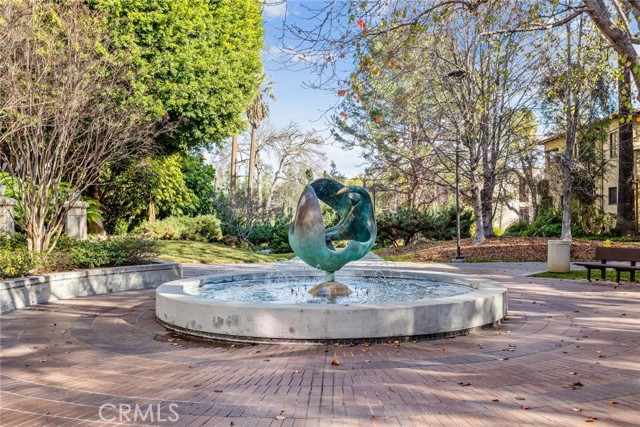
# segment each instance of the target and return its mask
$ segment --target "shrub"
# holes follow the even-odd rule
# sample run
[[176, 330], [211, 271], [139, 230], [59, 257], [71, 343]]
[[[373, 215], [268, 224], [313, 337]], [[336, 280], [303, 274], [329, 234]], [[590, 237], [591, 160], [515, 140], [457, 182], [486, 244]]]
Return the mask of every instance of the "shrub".
[[180, 240], [203, 241], [211, 242], [222, 240], [222, 233], [219, 219], [214, 214], [192, 217], [171, 217], [151, 223], [146, 222], [136, 229], [136, 232], [143, 234], [152, 239], [169, 240]]
[[[534, 221], [530, 224], [519, 222], [509, 227], [505, 234], [512, 236], [537, 237], [560, 237], [562, 233], [562, 211], [558, 209], [548, 209], [537, 216]], [[580, 227], [572, 220], [571, 232], [573, 237], [584, 235]]]
[[21, 277], [33, 274], [40, 274], [52, 271], [62, 271], [83, 268], [91, 268], [148, 263], [157, 257], [156, 243], [151, 240], [134, 237], [121, 237], [84, 240], [71, 239], [63, 236], [59, 241], [54, 251], [50, 254], [44, 254], [32, 253], [28, 251], [25, 238], [17, 233], [11, 236], [0, 236], [0, 278]]
[[30, 274], [35, 265], [35, 260], [31, 253], [27, 250], [26, 239], [18, 233], [10, 235], [4, 234], [0, 236], [0, 278], [26, 276]]
[[261, 224], [254, 227], [247, 238], [248, 241], [257, 246], [258, 245], [267, 244], [273, 253], [288, 253], [292, 251], [288, 241], [288, 234], [290, 226], [291, 218], [287, 216], [287, 217], [277, 219], [272, 223]]
[[[114, 265], [132, 265], [148, 263], [156, 258], [159, 254], [156, 243], [152, 240], [139, 238], [134, 236], [128, 236], [108, 240], [108, 245], [112, 252], [111, 258]], [[115, 264], [117, 262], [120, 264]]]
[[222, 238], [221, 224], [219, 219], [213, 214], [206, 215], [202, 215], [187, 219], [187, 223], [191, 225], [190, 230], [196, 238], [201, 237], [209, 241], [220, 241]]
[[91, 268], [126, 265], [142, 264], [152, 261], [158, 254], [154, 241], [133, 236], [115, 237], [104, 239], [79, 240], [64, 238], [59, 245], [59, 251], [54, 259], [57, 269], [64, 267], [65, 262], [69, 268]]
[[417, 209], [401, 208], [396, 211], [386, 211], [377, 216], [377, 241], [383, 245], [392, 245], [397, 246], [400, 240], [405, 244], [412, 240], [415, 235], [426, 228], [425, 225], [431, 222], [428, 213]]
[[529, 221], [524, 220], [523, 221], [519, 221], [512, 224], [504, 231], [504, 235], [507, 236], [523, 236], [522, 232], [523, 233], [530, 225]]
[[[455, 238], [456, 234], [456, 207], [448, 207], [436, 213], [414, 208], [401, 208], [396, 211], [387, 211], [377, 216], [377, 223], [378, 243], [385, 245], [392, 245], [396, 246], [400, 243], [409, 244], [419, 235], [426, 239], [447, 240]], [[461, 225], [461, 237], [468, 237], [473, 215], [471, 211], [463, 210], [460, 215]]]
[[148, 238], [163, 240], [187, 240], [186, 237], [188, 233], [184, 222], [178, 217], [170, 217], [165, 219], [152, 222], [145, 222], [138, 227], [134, 232], [146, 235]]
[[84, 241], [67, 239], [69, 243], [60, 246], [67, 258], [69, 263], [69, 264], [77, 268], [93, 268], [110, 265], [110, 253], [106, 245], [90, 240]]
[[35, 265], [35, 261], [33, 255], [27, 250], [26, 246], [22, 248], [17, 248], [13, 249], [5, 248], [0, 248], [0, 278], [17, 277], [27, 276], [30, 275]]

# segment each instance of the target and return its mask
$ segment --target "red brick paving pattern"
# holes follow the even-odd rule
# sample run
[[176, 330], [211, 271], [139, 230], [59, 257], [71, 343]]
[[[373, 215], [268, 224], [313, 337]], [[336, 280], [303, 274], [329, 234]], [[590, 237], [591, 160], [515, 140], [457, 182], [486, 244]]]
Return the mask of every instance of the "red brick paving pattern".
[[[516, 271], [464, 267], [500, 281], [509, 287], [509, 317], [499, 329], [487, 330], [464, 337], [414, 343], [343, 346], [260, 345], [254, 346], [205, 346], [173, 340], [154, 319], [154, 292], [150, 290], [81, 298], [12, 312], [1, 317], [0, 425], [5, 426], [93, 426], [118, 424], [117, 412], [108, 407], [103, 411], [104, 418], [117, 417], [113, 423], [100, 421], [99, 408], [103, 404], [152, 407], [154, 417], [134, 423], [123, 419], [121, 425], [200, 426], [512, 426], [640, 426], [640, 285], [623, 285], [616, 289], [609, 283], [564, 282], [520, 277]], [[179, 418], [172, 423], [173, 409]], [[342, 363], [332, 367], [333, 358]]]

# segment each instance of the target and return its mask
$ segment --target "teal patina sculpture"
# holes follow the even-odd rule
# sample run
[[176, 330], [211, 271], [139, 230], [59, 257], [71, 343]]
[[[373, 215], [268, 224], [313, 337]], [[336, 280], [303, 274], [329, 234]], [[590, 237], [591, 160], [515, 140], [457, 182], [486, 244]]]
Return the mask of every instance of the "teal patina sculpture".
[[[334, 283], [335, 272], [351, 261], [359, 260], [370, 251], [376, 241], [376, 224], [371, 199], [367, 191], [359, 186], [346, 186], [332, 179], [322, 178], [309, 183], [299, 200], [295, 220], [289, 231], [289, 243], [296, 254], [307, 264], [326, 272], [328, 283]], [[339, 222], [334, 226], [326, 229], [321, 211], [320, 200], [338, 212]], [[349, 241], [344, 249], [336, 249], [332, 241]]]

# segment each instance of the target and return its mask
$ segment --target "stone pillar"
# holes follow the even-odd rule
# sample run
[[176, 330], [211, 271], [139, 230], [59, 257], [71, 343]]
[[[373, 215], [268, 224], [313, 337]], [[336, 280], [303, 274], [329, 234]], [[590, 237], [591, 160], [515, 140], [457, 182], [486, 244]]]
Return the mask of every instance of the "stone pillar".
[[16, 200], [8, 197], [4, 197], [5, 189], [4, 185], [0, 182], [0, 234], [10, 234], [15, 231], [14, 220], [14, 208], [17, 203]]
[[66, 219], [65, 228], [65, 234], [70, 237], [82, 240], [87, 240], [87, 215], [86, 211], [89, 203], [77, 200], [72, 202], [66, 202], [64, 206], [65, 208], [69, 208]]

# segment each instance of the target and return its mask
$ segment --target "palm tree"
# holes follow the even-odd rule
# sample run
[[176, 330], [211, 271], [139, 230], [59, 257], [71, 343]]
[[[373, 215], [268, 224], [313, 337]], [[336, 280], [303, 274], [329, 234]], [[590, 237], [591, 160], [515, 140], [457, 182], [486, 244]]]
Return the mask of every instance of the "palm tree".
[[259, 126], [267, 117], [269, 113], [268, 99], [275, 100], [272, 90], [273, 83], [264, 74], [261, 78], [261, 89], [256, 95], [247, 109], [246, 114], [251, 127], [251, 140], [249, 161], [247, 199], [247, 226], [250, 226], [252, 218], [252, 196], [254, 185], [254, 175], [257, 147], [257, 131]]

